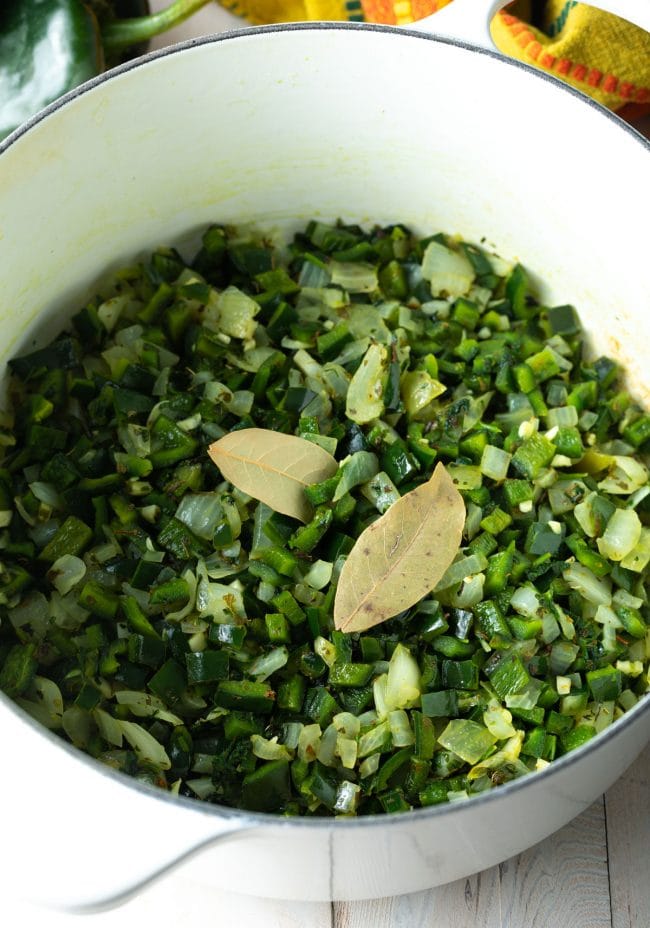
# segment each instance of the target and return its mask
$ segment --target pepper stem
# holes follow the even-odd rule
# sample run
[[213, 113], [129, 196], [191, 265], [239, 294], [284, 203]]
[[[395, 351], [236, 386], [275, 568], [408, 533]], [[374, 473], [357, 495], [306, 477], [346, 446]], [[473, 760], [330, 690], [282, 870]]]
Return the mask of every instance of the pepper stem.
[[119, 51], [141, 42], [145, 42], [179, 24], [203, 7], [212, 0], [176, 0], [169, 6], [153, 15], [114, 20], [106, 24], [102, 31], [102, 43], [107, 53]]

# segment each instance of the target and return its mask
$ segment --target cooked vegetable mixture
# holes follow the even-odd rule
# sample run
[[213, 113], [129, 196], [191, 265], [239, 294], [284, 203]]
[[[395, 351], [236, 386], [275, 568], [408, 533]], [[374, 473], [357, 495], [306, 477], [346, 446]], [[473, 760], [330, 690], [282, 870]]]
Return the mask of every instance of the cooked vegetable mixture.
[[[273, 244], [258, 232], [211, 226], [190, 260], [166, 247], [116, 274], [112, 287], [72, 316], [71, 329], [53, 342], [9, 362], [11, 412], [0, 431], [0, 687], [34, 718], [102, 762], [166, 790], [222, 804], [291, 815], [350, 815], [400, 811], [465, 798], [542, 768], [612, 724], [650, 690], [650, 615], [645, 584], [650, 560], [649, 483], [650, 419], [618, 381], [617, 363], [584, 358], [577, 312], [569, 305], [548, 307], [536, 303], [524, 270], [478, 247], [438, 233], [418, 239], [403, 225], [370, 229], [313, 221], [287, 245]], [[367, 572], [372, 596], [343, 565], [351, 552], [362, 566], [366, 538], [388, 538], [379, 557], [368, 542]], [[458, 518], [460, 542], [447, 530], [452, 508]], [[455, 497], [438, 498], [438, 482], [447, 480]], [[407, 587], [428, 591], [413, 605]], [[415, 555], [395, 553], [405, 538]]]

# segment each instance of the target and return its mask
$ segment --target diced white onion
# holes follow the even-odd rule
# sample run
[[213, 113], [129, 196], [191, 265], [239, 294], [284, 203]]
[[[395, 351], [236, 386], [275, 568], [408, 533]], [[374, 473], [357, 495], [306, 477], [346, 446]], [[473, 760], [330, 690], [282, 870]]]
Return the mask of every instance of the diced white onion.
[[380, 755], [378, 752], [367, 757], [359, 766], [359, 776], [363, 779], [373, 774], [378, 770], [380, 761]]
[[24, 696], [16, 697], [16, 702], [37, 721], [49, 729], [57, 729], [61, 727], [63, 711], [63, 698], [59, 688], [55, 682], [45, 677], [36, 676]]
[[183, 720], [168, 710], [162, 700], [155, 696], [141, 691], [121, 690], [114, 693], [117, 704], [127, 706], [133, 714], [139, 717], [153, 717], [174, 725], [183, 725]]
[[643, 526], [640, 535], [636, 548], [623, 557], [620, 563], [623, 568], [639, 573], [643, 571], [650, 562], [650, 528]]
[[420, 671], [417, 662], [408, 649], [402, 644], [398, 643], [391, 657], [387, 677], [385, 695], [387, 713], [397, 709], [409, 708], [416, 704], [420, 696]]
[[572, 589], [576, 590], [589, 602], [599, 605], [609, 605], [611, 601], [611, 583], [605, 579], [599, 579], [586, 567], [578, 562], [572, 562], [562, 575]]
[[278, 742], [277, 736], [267, 739], [257, 733], [250, 736], [252, 753], [259, 758], [265, 760], [277, 760], [284, 759], [291, 760], [293, 757], [293, 752], [284, 744]]
[[639, 517], [634, 509], [616, 509], [609, 520], [601, 537], [597, 539], [597, 544], [600, 554], [604, 557], [614, 561], [620, 561], [635, 549], [640, 539], [642, 526]]
[[364, 757], [373, 753], [385, 750], [390, 743], [391, 738], [389, 722], [386, 718], [360, 737], [358, 743], [358, 757]]
[[606, 478], [597, 484], [600, 489], [612, 494], [629, 495], [647, 484], [649, 477], [648, 469], [639, 459], [625, 455], [614, 455], [615, 465]]
[[258, 656], [251, 664], [248, 669], [248, 673], [259, 681], [265, 680], [275, 672], [283, 667], [288, 662], [288, 649], [284, 646], [280, 646], [265, 654]]
[[48, 602], [44, 594], [37, 591], [32, 591], [22, 599], [18, 605], [8, 610], [8, 617], [13, 627], [18, 630], [29, 624], [36, 636], [41, 637], [46, 631], [50, 615]]
[[509, 738], [515, 735], [515, 729], [512, 723], [512, 714], [505, 708], [501, 706], [493, 700], [483, 714], [483, 722], [487, 729], [499, 740]]
[[422, 261], [422, 276], [430, 281], [432, 295], [436, 297], [444, 293], [451, 297], [457, 297], [467, 294], [476, 276], [470, 262], [463, 254], [453, 251], [435, 240], [427, 244]]
[[337, 714], [333, 717], [332, 722], [339, 733], [347, 737], [356, 739], [360, 733], [361, 725], [360, 718], [349, 712], [342, 712]]
[[485, 579], [485, 574], [481, 572], [465, 578], [458, 589], [453, 591], [451, 595], [447, 594], [449, 599], [449, 604], [455, 608], [462, 609], [466, 609], [475, 605], [483, 599], [483, 595]]
[[392, 742], [395, 747], [404, 747], [413, 744], [415, 740], [414, 734], [411, 728], [407, 713], [402, 709], [397, 709], [388, 713], [388, 720], [391, 732]]
[[508, 469], [512, 456], [511, 454], [496, 446], [488, 444], [483, 450], [480, 465], [481, 472], [486, 476], [494, 480], [503, 480], [507, 475]]
[[336, 766], [336, 751], [337, 741], [339, 734], [335, 726], [331, 723], [325, 730], [322, 735], [317, 754], [318, 761], [326, 766]]
[[329, 270], [331, 274], [331, 282], [336, 285], [351, 293], [370, 293], [378, 288], [377, 268], [372, 265], [361, 262], [340, 262], [332, 259], [329, 264]]
[[541, 605], [538, 593], [532, 585], [527, 584], [518, 588], [514, 593], [511, 599], [511, 607], [519, 614], [529, 618], [537, 618]]
[[435, 591], [445, 590], [462, 582], [467, 578], [484, 570], [487, 566], [487, 558], [481, 552], [467, 556], [462, 556], [452, 563], [443, 576], [435, 588]]
[[309, 763], [315, 760], [318, 754], [321, 736], [321, 729], [319, 724], [316, 723], [308, 725], [304, 725], [299, 737], [297, 751], [298, 758], [302, 761]]
[[219, 294], [216, 305], [218, 313], [218, 328], [220, 332], [232, 337], [246, 340], [251, 339], [255, 332], [257, 325], [255, 317], [260, 310], [259, 304], [253, 299], [235, 286], [229, 286]]
[[333, 666], [337, 659], [337, 651], [336, 646], [327, 639], [322, 636], [317, 636], [314, 642], [314, 650], [330, 668]]
[[361, 785], [347, 780], [343, 780], [338, 784], [336, 797], [334, 805], [334, 812], [341, 814], [351, 813], [352, 815], [355, 811], [361, 796]]
[[62, 595], [69, 593], [85, 576], [87, 568], [85, 562], [80, 558], [74, 555], [64, 554], [56, 560], [48, 571], [48, 579], [58, 591]]

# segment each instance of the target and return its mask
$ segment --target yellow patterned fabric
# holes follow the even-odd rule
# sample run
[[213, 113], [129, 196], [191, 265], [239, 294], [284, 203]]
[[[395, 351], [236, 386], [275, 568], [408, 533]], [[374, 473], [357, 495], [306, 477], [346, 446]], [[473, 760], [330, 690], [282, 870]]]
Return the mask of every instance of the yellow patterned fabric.
[[539, 29], [530, 25], [520, 4], [514, 4], [495, 18], [492, 29], [496, 44], [506, 54], [518, 58], [556, 75], [611, 109], [618, 110], [628, 104], [648, 104], [650, 100], [650, 35], [643, 30], [617, 17], [573, 0], [546, 0]]
[[[650, 110], [650, 35], [643, 30], [617, 17], [573, 0], [517, 0], [496, 16], [492, 24], [492, 34], [497, 47], [505, 54], [521, 60], [557, 76], [613, 110], [629, 112]], [[398, 25], [407, 25], [435, 12], [454, 0], [221, 0], [224, 6], [255, 24], [318, 20], [335, 21], [343, 20]]]

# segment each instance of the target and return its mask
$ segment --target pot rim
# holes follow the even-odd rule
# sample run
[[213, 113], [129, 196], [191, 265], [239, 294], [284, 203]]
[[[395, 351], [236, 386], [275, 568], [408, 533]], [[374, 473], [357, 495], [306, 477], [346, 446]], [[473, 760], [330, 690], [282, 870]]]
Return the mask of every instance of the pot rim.
[[[501, 801], [533, 784], [554, 778], [589, 755], [598, 751], [606, 740], [615, 741], [645, 713], [650, 713], [650, 693], [646, 695], [620, 718], [583, 745], [553, 761], [545, 768], [470, 797], [468, 801], [424, 807], [395, 815], [385, 813], [348, 818], [284, 816], [273, 813], [256, 812], [173, 794], [137, 780], [98, 761], [40, 724], [1, 691], [0, 705], [18, 716], [37, 733], [97, 773], [139, 793], [197, 814], [238, 822], [250, 829], [262, 825], [287, 828], [332, 828], [348, 830], [435, 819], [453, 815], [459, 810], [476, 809], [477, 813], [488, 803]], [[154, 61], [200, 46], [278, 32], [351, 31], [386, 33], [453, 46], [494, 59], [506, 66], [521, 70], [572, 96], [594, 110], [650, 152], [650, 141], [614, 113], [566, 83], [521, 61], [507, 57], [497, 51], [455, 39], [400, 27], [371, 23], [314, 21], [255, 26], [195, 38], [156, 50], [126, 62], [95, 77], [67, 93], [33, 116], [0, 143], [0, 156], [35, 126], [79, 97], [116, 77]]]
[[393, 34], [455, 47], [491, 58], [503, 64], [525, 72], [561, 91], [567, 93], [591, 108], [636, 140], [644, 148], [650, 152], [650, 139], [645, 138], [641, 133], [610, 110], [569, 84], [552, 75], [525, 62], [506, 56], [496, 49], [485, 48], [469, 42], [401, 26], [349, 21], [308, 21], [252, 26], [197, 37], [155, 50], [122, 63], [74, 88], [34, 115], [0, 142], [0, 155], [36, 125], [78, 97], [120, 75], [136, 69], [153, 61], [197, 47], [259, 35], [287, 32], [336, 31], [353, 31]]
[[[392, 815], [388, 813], [363, 815], [348, 818], [292, 816], [241, 809], [186, 796], [178, 795], [138, 780], [97, 760], [43, 726], [4, 693], [0, 691], [0, 714], [4, 707], [19, 717], [37, 734], [44, 737], [71, 757], [87, 765], [91, 770], [143, 795], [198, 814], [238, 823], [248, 830], [262, 825], [286, 828], [290, 827], [347, 830], [373, 827], [394, 823], [410, 824], [415, 821], [430, 820], [452, 816], [460, 810], [477, 809], [477, 814], [489, 803], [505, 800], [509, 796], [535, 784], [554, 780], [564, 770], [569, 769], [591, 754], [595, 755], [606, 741], [617, 741], [631, 725], [637, 724], [639, 715], [650, 714], [650, 693], [646, 694], [622, 716], [581, 746], [554, 760], [546, 767], [471, 796], [466, 800], [423, 807]], [[645, 746], [645, 742], [639, 745], [639, 754]]]

